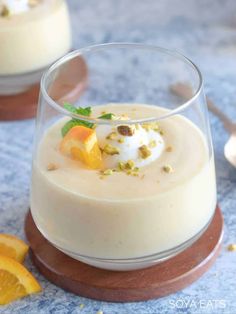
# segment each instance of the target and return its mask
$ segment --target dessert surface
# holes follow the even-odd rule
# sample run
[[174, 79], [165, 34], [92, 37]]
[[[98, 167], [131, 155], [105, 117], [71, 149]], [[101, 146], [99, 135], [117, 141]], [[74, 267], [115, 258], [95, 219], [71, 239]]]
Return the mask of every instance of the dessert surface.
[[[105, 112], [110, 112], [121, 118], [121, 124], [134, 132], [131, 136], [122, 135], [118, 130], [120, 126], [104, 125], [98, 125], [95, 129], [99, 146], [103, 152], [103, 170], [119, 168], [119, 163], [133, 162], [133, 167], [138, 167], [137, 171], [138, 177], [130, 175], [124, 175], [123, 171], [115, 171], [101, 182], [101, 176], [99, 171], [92, 171], [81, 162], [64, 156], [59, 149], [59, 144], [62, 138], [61, 130], [67, 120], [61, 120], [51, 127], [41, 143], [38, 157], [35, 161], [35, 165], [48, 180], [53, 181], [65, 189], [73, 193], [77, 193], [86, 197], [113, 199], [139, 198], [138, 187], [142, 186], [142, 197], [155, 195], [156, 193], [166, 191], [184, 183], [190, 178], [200, 173], [209, 162], [209, 153], [201, 133], [190, 121], [181, 116], [175, 116], [159, 122], [131, 125], [125, 125], [126, 119], [140, 119], [144, 117], [157, 117], [168, 113], [165, 109], [153, 106], [143, 105], [118, 105], [112, 104], [93, 108], [91, 117], [101, 116]], [[56, 171], [47, 171], [48, 164], [53, 164], [57, 167]], [[147, 156], [143, 156], [140, 147], [146, 149]], [[167, 165], [171, 169], [164, 169]]]

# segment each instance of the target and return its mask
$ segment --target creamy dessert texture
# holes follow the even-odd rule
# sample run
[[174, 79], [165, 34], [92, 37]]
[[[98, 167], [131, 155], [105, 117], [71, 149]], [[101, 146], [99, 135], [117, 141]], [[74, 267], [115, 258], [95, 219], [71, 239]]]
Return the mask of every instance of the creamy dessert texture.
[[20, 74], [33, 71], [44, 68], [68, 52], [71, 47], [71, 39], [69, 18], [66, 1], [62, 0], [0, 0], [0, 75]]
[[215, 209], [216, 203], [215, 171], [213, 157], [209, 155], [208, 148], [202, 133], [191, 121], [180, 115], [172, 116], [154, 123], [127, 125], [127, 119], [133, 119], [149, 117], [157, 117], [169, 112], [161, 107], [138, 104], [110, 104], [93, 108], [92, 116], [97, 117], [105, 112], [113, 113], [114, 119], [120, 119], [120, 124], [115, 126], [111, 124], [103, 125], [97, 125], [95, 129], [98, 143], [101, 150], [102, 162], [102, 169], [91, 169], [78, 160], [73, 159], [62, 153], [61, 149], [67, 149], [64, 141], [68, 141], [68, 134], [62, 139], [61, 131], [67, 119], [62, 119], [52, 125], [44, 135], [39, 146], [33, 165], [31, 208], [34, 219], [39, 229], [53, 244], [69, 253], [101, 258], [122, 258], [141, 257], [161, 252], [175, 247], [185, 242], [202, 230], [210, 220]]

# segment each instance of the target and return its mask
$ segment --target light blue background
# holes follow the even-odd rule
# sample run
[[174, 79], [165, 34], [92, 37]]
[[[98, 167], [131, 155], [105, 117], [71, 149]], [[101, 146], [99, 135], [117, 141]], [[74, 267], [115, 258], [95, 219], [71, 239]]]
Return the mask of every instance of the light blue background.
[[[176, 49], [185, 54], [198, 64], [204, 75], [206, 92], [214, 100], [217, 105], [236, 121], [236, 0], [148, 0], [144, 1], [138, 0], [97, 0], [69, 0], [73, 23], [74, 39], [74, 47], [77, 48], [97, 43], [117, 41], [123, 41], [147, 43]], [[229, 243], [236, 243], [236, 170], [228, 164], [223, 155], [223, 146], [228, 137], [221, 124], [215, 116], [210, 116], [215, 151], [218, 186], [218, 197], [225, 219], [225, 232], [223, 249], [214, 266], [199, 280], [179, 293], [160, 299], [146, 302], [119, 304], [99, 302], [83, 298], [67, 293], [48, 282], [37, 272], [28, 259], [27, 266], [32, 270], [43, 286], [43, 293], [20, 300], [6, 307], [0, 307], [0, 313], [36, 313], [40, 314], [53, 313], [85, 313], [94, 314], [99, 310], [103, 310], [104, 314], [187, 313], [236, 313], [236, 253], [228, 252], [226, 248]], [[29, 185], [32, 141], [34, 129], [34, 120], [17, 122], [0, 123], [0, 232], [12, 233], [24, 238], [23, 226], [25, 213], [29, 205]], [[214, 306], [214, 300], [223, 300], [225, 308]], [[182, 301], [192, 301], [192, 306], [181, 306]], [[82, 302], [85, 306], [82, 310], [78, 307]], [[198, 305], [201, 300], [203, 306]]]

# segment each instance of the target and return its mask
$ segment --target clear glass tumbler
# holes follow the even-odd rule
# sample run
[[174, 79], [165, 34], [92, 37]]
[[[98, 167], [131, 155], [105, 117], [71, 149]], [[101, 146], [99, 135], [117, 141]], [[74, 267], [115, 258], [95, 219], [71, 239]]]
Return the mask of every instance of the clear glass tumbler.
[[44, 71], [54, 62], [69, 52], [71, 48], [71, 33], [69, 15], [66, 0], [37, 0], [33, 1], [21, 0], [2, 0], [0, 4], [0, 95], [10, 95], [20, 93], [25, 91], [35, 84], [40, 82], [41, 77]]
[[[45, 73], [42, 79], [34, 148], [31, 196], [31, 211], [36, 225], [45, 238], [66, 254], [85, 263], [101, 268], [115, 270], [131, 270], [148, 267], [171, 257], [192, 245], [207, 228], [214, 214], [216, 206], [216, 184], [213, 152], [202, 78], [200, 71], [189, 59], [176, 52], [157, 47], [139, 44], [103, 44], [74, 51], [58, 61]], [[177, 83], [187, 84], [190, 91], [184, 100], [172, 93], [172, 86]]]

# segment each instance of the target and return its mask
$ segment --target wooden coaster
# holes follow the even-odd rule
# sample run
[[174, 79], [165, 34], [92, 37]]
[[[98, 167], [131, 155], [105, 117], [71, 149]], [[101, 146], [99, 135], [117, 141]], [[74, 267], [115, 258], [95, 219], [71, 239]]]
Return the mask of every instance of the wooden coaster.
[[[88, 73], [86, 64], [83, 58], [78, 56], [70, 61], [66, 65], [61, 67], [60, 72], [58, 73], [53, 85], [49, 91], [49, 95], [57, 102], [61, 104], [64, 101], [72, 102], [78, 99], [78, 98], [85, 88], [87, 83], [87, 77]], [[27, 119], [35, 117], [37, 111], [37, 107], [40, 88], [39, 84], [33, 86], [25, 92], [19, 94], [4, 96], [0, 96], [0, 121], [18, 120]]]
[[36, 115], [38, 98], [39, 94], [39, 84], [32, 86], [29, 90], [26, 91], [26, 92], [14, 95], [6, 96], [1, 96], [0, 94], [0, 120], [2, 121], [17, 120], [28, 119], [33, 117]]
[[27, 215], [25, 223], [25, 231], [31, 247], [31, 256], [34, 263], [42, 274], [51, 282], [69, 291], [81, 296], [104, 301], [122, 302], [139, 301], [162, 297], [180, 290], [189, 285], [199, 278], [214, 262], [220, 251], [223, 232], [223, 218], [219, 207], [217, 207], [214, 217], [208, 228], [200, 238], [190, 247], [176, 256], [166, 261], [149, 268], [140, 270], [125, 272], [120, 272], [108, 271], [92, 267], [71, 258], [67, 256], [52, 246], [41, 234], [38, 230], [29, 211]]

